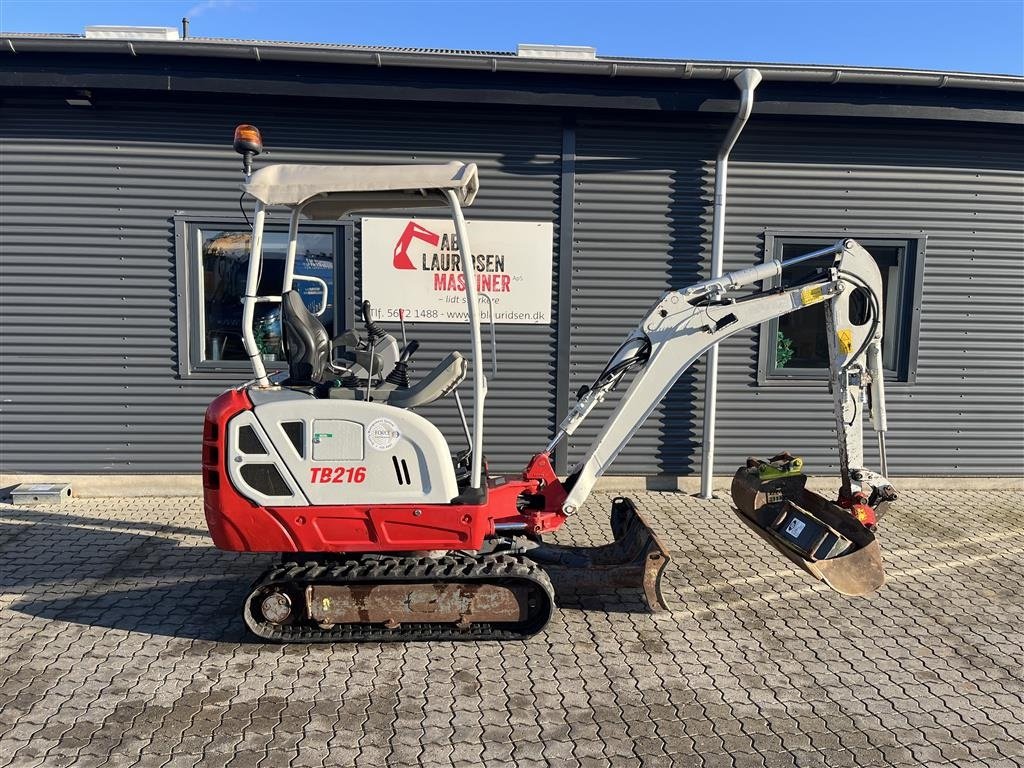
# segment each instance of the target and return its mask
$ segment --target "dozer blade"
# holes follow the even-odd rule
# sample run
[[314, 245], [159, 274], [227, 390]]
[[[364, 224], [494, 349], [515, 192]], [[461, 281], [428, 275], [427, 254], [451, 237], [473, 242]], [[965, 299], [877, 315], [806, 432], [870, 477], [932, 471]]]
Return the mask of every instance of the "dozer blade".
[[885, 577], [880, 548], [872, 532], [855, 518], [849, 511], [805, 488], [807, 476], [796, 473], [784, 476], [762, 477], [756, 467], [743, 467], [736, 472], [732, 484], [732, 496], [741, 518], [771, 545], [800, 567], [843, 595], [858, 596], [873, 593], [884, 584]]
[[544, 543], [528, 552], [527, 556], [542, 566], [551, 579], [559, 597], [608, 594], [622, 590], [640, 590], [651, 612], [667, 610], [661, 588], [662, 575], [671, 557], [630, 499], [621, 497], [613, 500], [610, 520], [614, 541], [608, 544], [592, 547], [574, 547]]

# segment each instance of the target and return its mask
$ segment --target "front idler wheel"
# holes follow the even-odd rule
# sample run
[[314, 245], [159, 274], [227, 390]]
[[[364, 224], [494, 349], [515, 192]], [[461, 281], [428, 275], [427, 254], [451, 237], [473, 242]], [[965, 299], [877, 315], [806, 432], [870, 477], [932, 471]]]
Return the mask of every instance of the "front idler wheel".
[[293, 606], [291, 598], [286, 592], [278, 590], [272, 590], [263, 597], [260, 603], [260, 612], [267, 621], [275, 625], [282, 625], [290, 622], [293, 616]]

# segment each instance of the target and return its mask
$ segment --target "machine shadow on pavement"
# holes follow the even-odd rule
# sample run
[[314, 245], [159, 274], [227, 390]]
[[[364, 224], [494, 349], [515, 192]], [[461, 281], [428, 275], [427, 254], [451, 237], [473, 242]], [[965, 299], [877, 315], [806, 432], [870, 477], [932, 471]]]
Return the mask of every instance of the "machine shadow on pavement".
[[[88, 517], [2, 505], [0, 509], [0, 548], [6, 561], [0, 580], [0, 594], [18, 594], [8, 609], [47, 619], [173, 637], [239, 643], [253, 640], [238, 617], [238, 607], [245, 595], [254, 568], [262, 566], [269, 557], [222, 552], [205, 543], [182, 543], [181, 536], [206, 538], [205, 530], [166, 524]], [[18, 542], [31, 538], [37, 553], [40, 539], [47, 541], [46, 555], [28, 557]]]
[[[0, 595], [18, 595], [6, 609], [45, 619], [161, 636], [229, 643], [257, 643], [237, 614], [252, 580], [252, 574], [276, 560], [274, 556], [219, 551], [206, 541], [206, 530], [158, 522], [127, 521], [1, 504], [0, 509], [0, 548], [6, 563], [0, 578]], [[554, 574], [552, 579], [558, 605], [562, 608], [613, 613], [647, 612], [643, 596], [639, 591], [577, 594], [570, 574]], [[47, 541], [46, 556], [28, 556], [20, 541]]]

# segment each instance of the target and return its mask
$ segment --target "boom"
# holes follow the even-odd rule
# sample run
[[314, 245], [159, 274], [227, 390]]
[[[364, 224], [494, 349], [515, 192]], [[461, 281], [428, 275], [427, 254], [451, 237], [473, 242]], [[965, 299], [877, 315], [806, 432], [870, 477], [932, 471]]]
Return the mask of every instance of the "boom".
[[[547, 452], [575, 430], [630, 370], [636, 373], [633, 381], [580, 464], [572, 469], [565, 485], [569, 492], [561, 508], [567, 516], [576, 512], [625, 446], [687, 368], [715, 344], [743, 330], [813, 304], [827, 303], [826, 318], [830, 356], [830, 384], [834, 396], [843, 496], [854, 498], [869, 480], [874, 487], [890, 485], [884, 478], [863, 468], [863, 433], [861, 403], [869, 399], [873, 426], [881, 437], [886, 428], [881, 355], [882, 333], [882, 285], [878, 268], [869, 253], [851, 238], [787, 262], [772, 261], [662, 295], [613, 356], [598, 379], [583, 394], [561, 425]], [[815, 257], [836, 255], [832, 267], [800, 286], [769, 290], [742, 297], [732, 295], [736, 290], [779, 275], [784, 268]]]

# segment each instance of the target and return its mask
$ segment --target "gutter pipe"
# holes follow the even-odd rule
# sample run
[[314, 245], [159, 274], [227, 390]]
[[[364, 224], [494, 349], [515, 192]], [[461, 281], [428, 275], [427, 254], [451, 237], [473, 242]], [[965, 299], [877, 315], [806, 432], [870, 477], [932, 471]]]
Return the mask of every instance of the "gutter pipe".
[[[711, 270], [710, 279], [720, 278], [723, 273], [724, 231], [727, 191], [727, 180], [729, 156], [751, 113], [754, 101], [754, 91], [763, 78], [759, 69], [749, 68], [740, 72], [734, 80], [741, 93], [740, 106], [720, 149], [716, 160]], [[706, 363], [705, 398], [700, 497], [704, 499], [713, 499], [712, 482], [714, 460], [717, 396], [718, 358], [718, 344], [714, 344], [707, 352]]]

